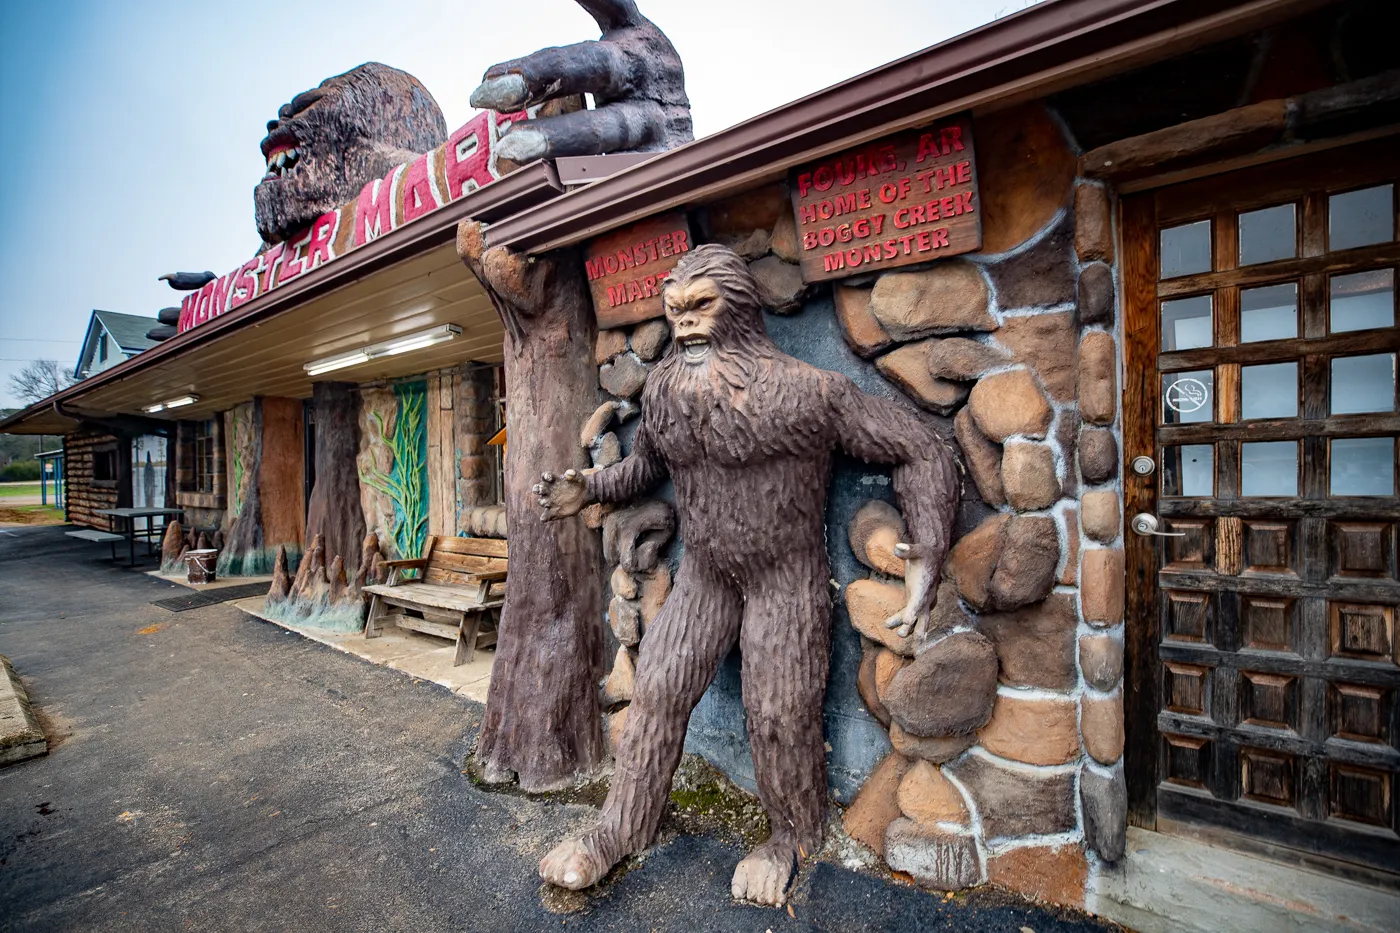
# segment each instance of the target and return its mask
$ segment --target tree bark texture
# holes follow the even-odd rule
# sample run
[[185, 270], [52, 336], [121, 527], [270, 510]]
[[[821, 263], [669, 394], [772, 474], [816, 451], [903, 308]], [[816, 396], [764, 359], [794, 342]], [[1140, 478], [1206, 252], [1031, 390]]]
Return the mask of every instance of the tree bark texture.
[[477, 753], [489, 773], [516, 772], [522, 790], [539, 791], [557, 787], [596, 767], [604, 755], [596, 684], [604, 669], [603, 563], [599, 536], [578, 517], [544, 525], [533, 487], [543, 469], [587, 468], [589, 464], [577, 441], [579, 427], [598, 404], [597, 373], [593, 358], [596, 326], [578, 258], [570, 253], [534, 260], [499, 248], [486, 250], [480, 225], [464, 221], [458, 233], [458, 252], [488, 290], [504, 323], [507, 441], [504, 472], [512, 583], [507, 586], [495, 662]]
[[323, 536], [327, 554], [342, 557], [348, 575], [353, 578], [359, 568], [361, 546], [366, 533], [366, 522], [361, 502], [357, 465], [360, 442], [358, 416], [358, 392], [352, 383], [326, 382], [313, 385], [313, 400], [315, 424], [315, 480], [311, 494], [307, 522], [307, 540], [314, 540], [317, 535]]
[[[231, 523], [225, 546], [219, 557], [217, 572], [219, 576], [257, 575], [272, 570], [273, 561], [268, 561], [266, 567], [261, 566], [265, 552], [260, 485], [256, 480], [249, 483], [238, 513]], [[252, 434], [247, 463], [242, 466], [254, 477], [259, 477], [263, 444], [261, 399], [255, 399], [251, 418]]]

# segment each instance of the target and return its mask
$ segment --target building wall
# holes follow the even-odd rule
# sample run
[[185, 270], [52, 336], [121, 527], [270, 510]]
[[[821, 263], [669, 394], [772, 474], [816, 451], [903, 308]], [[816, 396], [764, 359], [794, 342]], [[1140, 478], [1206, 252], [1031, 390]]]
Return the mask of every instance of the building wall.
[[[129, 477], [128, 448], [124, 441], [112, 435], [96, 432], [80, 431], [65, 437], [65, 481], [67, 488], [67, 508], [68, 520], [75, 525], [110, 531], [109, 517], [96, 514], [96, 510], [120, 507], [121, 477]], [[94, 480], [94, 450], [115, 444], [118, 463], [128, 466], [114, 481]]]
[[[701, 239], [736, 247], [783, 313], [767, 316], [768, 329], [782, 350], [810, 363], [849, 375], [864, 391], [900, 400], [923, 413], [958, 454], [963, 476], [955, 538], [930, 630], [903, 639], [882, 623], [904, 603], [902, 564], [851, 532], [856, 521], [897, 523], [889, 469], [838, 456], [828, 501], [828, 557], [840, 593], [834, 605], [831, 669], [824, 710], [831, 791], [845, 805], [845, 830], [896, 867], [941, 890], [994, 881], [1063, 903], [1082, 904], [1084, 881], [1095, 850], [1117, 858], [1124, 833], [1121, 510], [1118, 503], [1117, 368], [1111, 199], [1106, 189], [1076, 178], [1077, 152], [1055, 113], [1037, 103], [975, 120], [984, 247], [962, 257], [805, 287], [797, 270], [798, 240], [786, 189], [775, 185], [690, 212]], [[692, 716], [686, 745], [752, 789], [737, 652], [724, 666]], [[666, 341], [665, 322], [652, 321], [599, 335], [600, 385], [629, 410]], [[651, 575], [613, 571], [610, 621], [615, 635], [637, 617], [643, 633], [671, 576], [665, 562]], [[635, 418], [592, 444], [597, 466], [625, 455]], [[612, 684], [636, 663], [636, 649], [618, 651]], [[612, 695], [611, 718], [625, 717], [626, 698]]]

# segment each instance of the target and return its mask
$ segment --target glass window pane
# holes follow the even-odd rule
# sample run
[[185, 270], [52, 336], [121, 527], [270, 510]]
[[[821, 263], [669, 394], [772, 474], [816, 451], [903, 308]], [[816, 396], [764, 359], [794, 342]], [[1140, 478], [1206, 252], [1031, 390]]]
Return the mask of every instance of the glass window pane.
[[1211, 238], [1211, 220], [1203, 220], [1198, 222], [1160, 230], [1160, 243], [1161, 278], [1166, 279], [1184, 275], [1212, 271]]
[[1213, 369], [1164, 374], [1162, 380], [1163, 424], [1209, 423], [1213, 421]]
[[1263, 365], [1245, 366], [1241, 368], [1241, 419], [1287, 418], [1298, 417], [1298, 366], [1297, 361]]
[[1240, 291], [1241, 313], [1241, 342], [1246, 343], [1297, 337], [1297, 283], [1288, 284], [1246, 289]]
[[1164, 448], [1161, 469], [1162, 495], [1172, 497], [1210, 497], [1214, 495], [1214, 473], [1213, 444], [1170, 446]]
[[1333, 358], [1331, 362], [1331, 410], [1333, 414], [1344, 414], [1393, 411], [1395, 402], [1395, 354], [1375, 354], [1371, 355]]
[[1394, 236], [1394, 219], [1392, 185], [1384, 185], [1375, 187], [1329, 196], [1329, 248], [1335, 251], [1371, 244], [1391, 241]]
[[1296, 257], [1296, 216], [1295, 205], [1291, 203], [1239, 214], [1239, 264], [1242, 266]]
[[1298, 444], [1294, 441], [1241, 443], [1241, 495], [1253, 497], [1274, 496], [1296, 496], [1298, 485]]
[[1332, 440], [1330, 462], [1330, 496], [1389, 496], [1394, 494], [1394, 476], [1396, 456], [1394, 438], [1390, 437], [1372, 438], [1340, 438]]
[[1330, 278], [1330, 331], [1336, 333], [1394, 326], [1395, 319], [1394, 269], [1386, 269], [1347, 275], [1335, 275]]
[[1212, 307], [1212, 295], [1162, 301], [1161, 324], [1161, 350], [1168, 351], [1208, 347], [1213, 346]]

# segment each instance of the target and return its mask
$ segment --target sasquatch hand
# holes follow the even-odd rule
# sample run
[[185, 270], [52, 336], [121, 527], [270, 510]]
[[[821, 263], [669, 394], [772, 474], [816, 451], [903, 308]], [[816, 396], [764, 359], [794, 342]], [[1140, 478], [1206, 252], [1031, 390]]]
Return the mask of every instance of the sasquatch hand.
[[663, 151], [693, 139], [681, 60], [667, 37], [638, 11], [634, 0], [577, 0], [600, 26], [602, 38], [563, 47], [543, 49], [531, 55], [492, 66], [470, 98], [472, 106], [508, 113], [550, 100], [587, 93], [594, 94], [596, 108], [514, 124], [500, 142], [497, 150], [501, 157], [523, 164], [537, 159], [631, 151]]
[[587, 495], [584, 477], [577, 470], [569, 469], [560, 476], [547, 472], [542, 474], [542, 481], [532, 487], [532, 491], [539, 497], [539, 504], [544, 510], [541, 515], [541, 521], [549, 521], [578, 514], [587, 503]]
[[885, 625], [889, 628], [898, 628], [899, 637], [908, 637], [917, 630], [921, 632], [926, 630], [930, 612], [936, 597], [933, 581], [933, 569], [930, 560], [926, 557], [924, 548], [901, 542], [892, 549], [894, 554], [905, 561], [905, 576], [907, 596], [906, 604], [900, 612], [886, 620]]

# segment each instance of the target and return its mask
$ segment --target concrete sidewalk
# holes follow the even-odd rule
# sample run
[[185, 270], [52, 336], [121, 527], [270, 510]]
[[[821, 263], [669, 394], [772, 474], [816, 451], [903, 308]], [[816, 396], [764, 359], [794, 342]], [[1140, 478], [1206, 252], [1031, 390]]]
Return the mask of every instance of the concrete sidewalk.
[[735, 904], [728, 895], [730, 874], [744, 850], [728, 839], [663, 833], [663, 841], [592, 897], [549, 897], [534, 872], [540, 855], [557, 839], [589, 824], [591, 807], [482, 791], [461, 772], [482, 708], [464, 696], [332, 649], [223, 605], [173, 614], [149, 604], [176, 591], [172, 584], [119, 568], [56, 528], [31, 528], [0, 537], [0, 649], [21, 673], [50, 740], [50, 755], [0, 770], [0, 931], [130, 930], [135, 931], [534, 931], [560, 928], [593, 931], [979, 931], [1053, 933], [1108, 929], [1092, 920], [1044, 911], [992, 892], [948, 899], [823, 861], [803, 873], [791, 912]]

